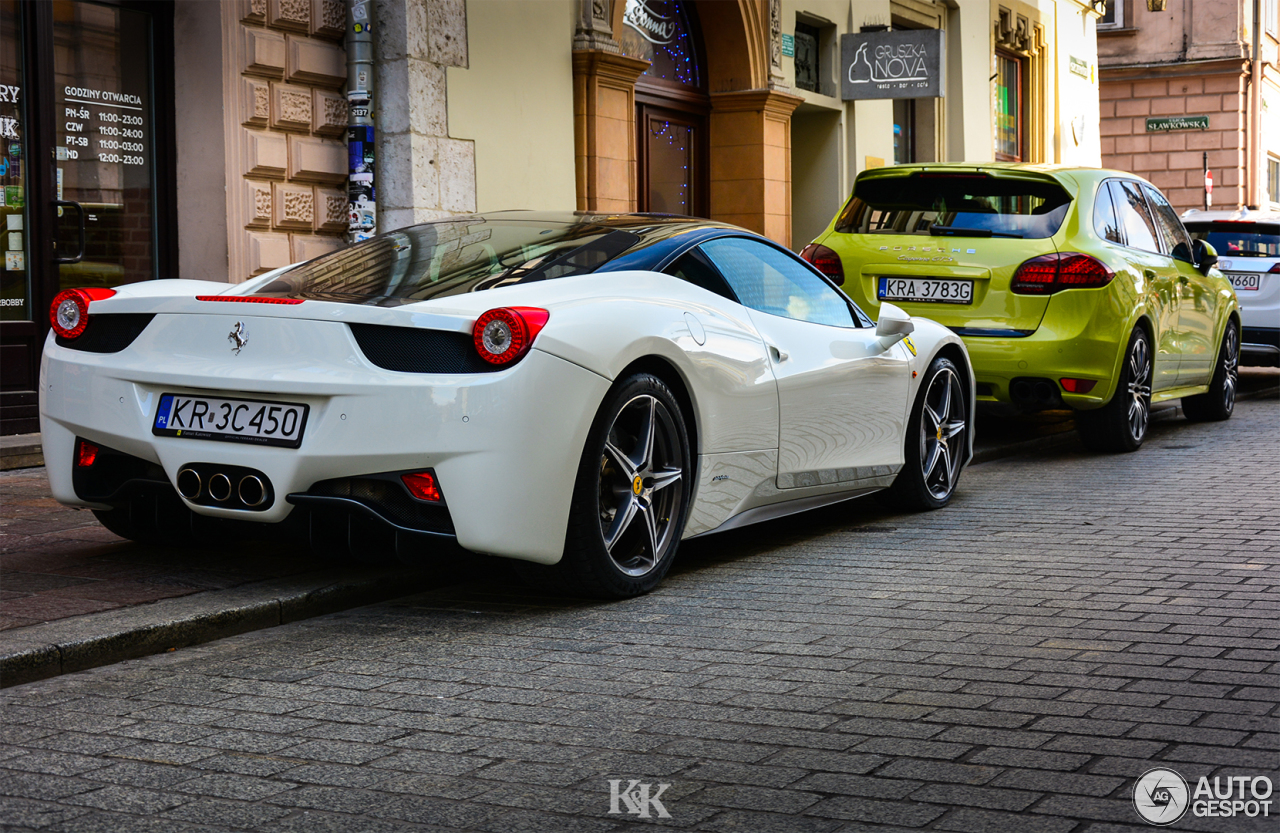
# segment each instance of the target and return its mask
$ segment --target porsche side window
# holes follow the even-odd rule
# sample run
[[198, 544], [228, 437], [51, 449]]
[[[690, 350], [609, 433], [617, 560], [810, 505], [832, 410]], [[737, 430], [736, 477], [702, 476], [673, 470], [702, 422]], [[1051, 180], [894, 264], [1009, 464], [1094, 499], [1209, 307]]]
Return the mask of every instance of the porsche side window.
[[1175, 212], [1165, 197], [1153, 187], [1142, 185], [1150, 205], [1154, 208], [1155, 217], [1160, 228], [1166, 245], [1166, 253], [1177, 259], [1192, 263], [1191, 242]]
[[1128, 246], [1155, 253], [1162, 253], [1157, 238], [1157, 233], [1155, 221], [1137, 183], [1132, 181], [1112, 181], [1113, 194], [1116, 202], [1116, 207]]
[[663, 271], [669, 274], [733, 301], [738, 301], [724, 279], [707, 260], [705, 255], [695, 249], [680, 257]]
[[1094, 209], [1094, 223], [1095, 231], [1099, 237], [1115, 243], [1124, 244], [1119, 222], [1113, 201], [1110, 187], [1111, 181], [1104, 181], [1098, 188]]
[[802, 264], [794, 261], [791, 256], [757, 241], [741, 238], [720, 238], [702, 244], [701, 249], [728, 282], [742, 304], [765, 313], [820, 324], [850, 328], [857, 326], [850, 308], [843, 296]]

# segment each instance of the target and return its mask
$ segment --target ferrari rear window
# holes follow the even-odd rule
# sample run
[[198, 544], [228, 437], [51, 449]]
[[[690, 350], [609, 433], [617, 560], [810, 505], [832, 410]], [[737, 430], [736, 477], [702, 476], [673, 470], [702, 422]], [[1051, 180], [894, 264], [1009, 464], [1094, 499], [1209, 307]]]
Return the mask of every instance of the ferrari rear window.
[[841, 233], [979, 237], [1047, 238], [1056, 233], [1066, 216], [1072, 200], [1062, 186], [1053, 181], [991, 176], [981, 173], [920, 172], [904, 177], [872, 177], [858, 180], [853, 197], [838, 219], [834, 230]]
[[527, 220], [471, 219], [426, 224], [391, 232], [304, 263], [283, 273], [257, 291], [256, 295], [308, 298], [385, 305], [395, 305], [592, 272], [640, 241], [635, 233], [589, 224], [544, 223]]
[[1254, 223], [1223, 222], [1207, 224], [1187, 224], [1187, 228], [1193, 238], [1206, 240], [1220, 256], [1280, 258], [1280, 225], [1267, 225]]

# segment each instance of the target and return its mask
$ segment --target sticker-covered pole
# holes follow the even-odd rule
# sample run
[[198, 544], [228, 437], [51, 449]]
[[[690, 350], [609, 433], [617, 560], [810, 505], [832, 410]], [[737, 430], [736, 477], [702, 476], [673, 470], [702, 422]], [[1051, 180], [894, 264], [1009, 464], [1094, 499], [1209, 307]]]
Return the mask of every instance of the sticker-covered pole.
[[349, 215], [348, 242], [355, 243], [377, 234], [376, 221], [375, 160], [374, 155], [375, 129], [372, 117], [372, 105], [375, 88], [374, 79], [373, 0], [347, 0], [345, 44], [347, 57], [347, 93], [349, 112], [347, 133], [349, 165], [348, 180]]

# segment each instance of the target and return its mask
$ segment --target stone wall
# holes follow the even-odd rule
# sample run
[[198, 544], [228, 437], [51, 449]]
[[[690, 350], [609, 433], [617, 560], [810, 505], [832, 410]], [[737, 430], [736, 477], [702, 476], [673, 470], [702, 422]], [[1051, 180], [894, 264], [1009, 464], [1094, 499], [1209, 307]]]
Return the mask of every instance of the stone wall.
[[465, 67], [469, 64], [465, 0], [377, 0], [375, 34], [377, 91], [375, 95], [378, 223], [379, 233], [421, 222], [476, 210], [474, 143], [449, 137], [445, 67]]
[[345, 14], [343, 0], [235, 0], [223, 4], [224, 108], [227, 131], [227, 193], [230, 279], [235, 282], [296, 261], [310, 259], [342, 246], [347, 224], [345, 125], [348, 117], [343, 93], [347, 64], [341, 44]]

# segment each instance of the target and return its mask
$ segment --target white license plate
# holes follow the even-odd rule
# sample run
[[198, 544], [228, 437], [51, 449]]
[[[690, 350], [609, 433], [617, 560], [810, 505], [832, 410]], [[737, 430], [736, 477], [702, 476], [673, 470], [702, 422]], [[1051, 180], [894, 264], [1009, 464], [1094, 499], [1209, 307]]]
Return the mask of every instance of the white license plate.
[[1262, 275], [1253, 273], [1228, 273], [1227, 276], [1234, 288], [1238, 291], [1256, 291], [1260, 289]]
[[152, 430], [154, 435], [246, 443], [296, 448], [300, 445], [309, 409], [307, 404], [220, 398], [166, 393], [161, 395]]
[[968, 280], [922, 278], [896, 278], [880, 277], [879, 281], [878, 298], [882, 300], [962, 304], [972, 303], [974, 281]]

